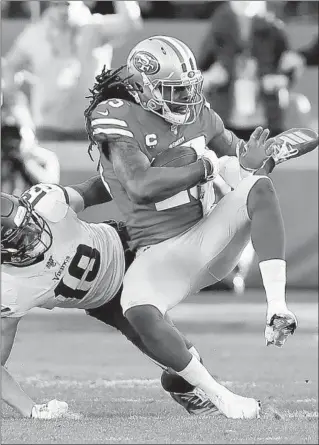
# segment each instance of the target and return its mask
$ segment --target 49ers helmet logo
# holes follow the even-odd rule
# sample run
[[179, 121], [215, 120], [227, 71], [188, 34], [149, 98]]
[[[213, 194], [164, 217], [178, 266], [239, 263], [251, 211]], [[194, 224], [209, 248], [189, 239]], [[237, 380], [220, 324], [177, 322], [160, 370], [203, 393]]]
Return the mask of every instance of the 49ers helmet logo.
[[150, 75], [155, 74], [159, 71], [160, 67], [160, 65], [157, 59], [151, 54], [147, 52], [143, 51], [138, 51], [140, 52], [135, 53], [133, 57], [133, 64], [138, 71], [143, 72], [146, 74]]

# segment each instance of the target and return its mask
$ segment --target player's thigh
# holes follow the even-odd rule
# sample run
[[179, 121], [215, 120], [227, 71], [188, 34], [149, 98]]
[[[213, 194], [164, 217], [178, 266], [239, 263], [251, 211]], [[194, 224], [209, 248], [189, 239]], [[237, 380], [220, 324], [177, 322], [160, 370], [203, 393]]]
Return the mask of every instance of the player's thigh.
[[105, 324], [113, 327], [119, 331], [129, 340], [135, 344], [137, 339], [138, 335], [134, 329], [123, 315], [123, 311], [121, 306], [120, 301], [122, 290], [122, 286], [120, 289], [114, 297], [114, 298], [97, 308], [88, 310], [85, 312], [92, 317], [95, 318]]
[[251, 232], [251, 221], [248, 214], [247, 207], [248, 196], [250, 191], [257, 181], [265, 176], [249, 176], [241, 181], [235, 190], [226, 195], [216, 206], [213, 210], [203, 221], [201, 228], [201, 248], [204, 261], [204, 265], [192, 285], [193, 290], [197, 290], [219, 281], [229, 274], [235, 267], [238, 263], [242, 253], [250, 240]]
[[190, 289], [190, 279], [194, 270], [199, 270], [200, 266], [198, 260], [198, 249], [196, 245], [186, 243], [182, 244], [178, 238], [175, 238], [147, 248], [144, 252], [138, 254], [124, 277], [123, 288], [121, 302], [124, 314], [130, 307], [147, 304], [155, 306], [164, 314], [187, 296]]

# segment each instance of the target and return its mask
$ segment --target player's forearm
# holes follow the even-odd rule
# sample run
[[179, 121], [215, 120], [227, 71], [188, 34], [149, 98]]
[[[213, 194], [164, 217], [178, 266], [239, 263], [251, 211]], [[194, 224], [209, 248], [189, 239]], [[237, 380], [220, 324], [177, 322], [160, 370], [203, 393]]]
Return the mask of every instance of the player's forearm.
[[108, 202], [112, 200], [112, 196], [110, 194], [106, 189], [106, 187], [99, 175], [90, 178], [86, 181], [82, 183], [68, 186], [67, 189], [71, 188], [75, 190], [82, 197], [83, 201], [83, 210], [88, 207], [101, 204]]
[[231, 130], [224, 129], [219, 135], [214, 137], [208, 144], [209, 148], [215, 151], [215, 152], [219, 157], [224, 156], [237, 156], [237, 148], [238, 144], [245, 142], [241, 139], [239, 139]]
[[4, 366], [2, 366], [2, 397], [3, 401], [18, 411], [22, 416], [27, 417], [31, 417], [32, 408], [36, 403], [24, 392], [20, 386], [10, 374]]
[[146, 204], [163, 200], [168, 198], [182, 191], [193, 187], [203, 180], [205, 177], [205, 170], [203, 161], [200, 160], [186, 166], [174, 168], [166, 167], [152, 167], [138, 174], [138, 172], [133, 179], [127, 181], [126, 186], [126, 190], [133, 202]]

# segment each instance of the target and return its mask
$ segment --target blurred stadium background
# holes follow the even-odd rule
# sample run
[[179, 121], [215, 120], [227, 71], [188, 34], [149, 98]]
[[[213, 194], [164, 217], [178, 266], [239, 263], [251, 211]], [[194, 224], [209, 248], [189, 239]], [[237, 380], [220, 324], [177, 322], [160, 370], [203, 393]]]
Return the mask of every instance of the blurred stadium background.
[[[73, 408], [85, 413], [89, 419], [74, 427], [61, 423], [31, 426], [6, 407], [3, 412], [3, 443], [318, 443], [316, 423], [318, 416], [317, 395], [318, 317], [317, 313], [318, 267], [318, 152], [280, 165], [272, 175], [279, 195], [286, 227], [287, 241], [288, 285], [290, 289], [291, 309], [296, 312], [300, 323], [299, 332], [283, 351], [263, 347], [264, 299], [258, 266], [254, 263], [247, 280], [248, 292], [236, 299], [207, 291], [174, 309], [172, 314], [181, 330], [191, 337], [202, 352], [208, 366], [237, 390], [254, 395], [258, 389], [260, 396], [266, 399], [275, 393], [280, 407], [287, 412], [285, 427], [280, 423], [239, 424], [216, 421], [213, 437], [208, 423], [189, 418], [164, 395], [159, 393], [159, 370], [110, 328], [105, 336], [105, 327], [83, 315], [68, 311], [34, 311], [23, 320], [9, 366], [24, 386], [36, 399], [65, 398]], [[209, 17], [222, 2], [182, 1], [140, 1], [144, 23], [142, 30], [133, 33], [131, 39], [115, 49], [112, 64], [115, 68], [124, 63], [129, 51], [136, 42], [151, 35], [164, 34], [179, 38], [189, 45], [196, 55], [209, 26]], [[310, 43], [318, 33], [318, 2], [298, 1], [267, 2], [286, 23], [292, 48], [298, 49]], [[95, 162], [91, 161], [87, 153], [88, 142], [84, 141], [43, 141], [43, 146], [52, 150], [58, 155], [61, 167], [61, 185], [79, 182], [96, 173], [97, 152], [93, 153]], [[2, 2], [1, 48], [4, 57], [18, 35], [30, 21], [37, 19], [42, 7], [41, 2], [14, 1]], [[294, 92], [307, 98], [312, 109], [307, 111], [307, 126], [318, 129], [318, 67], [307, 68], [294, 87]], [[83, 212], [81, 217], [90, 222], [121, 217], [116, 207], [111, 203]], [[91, 7], [93, 12], [113, 13], [112, 2], [98, 1]], [[286, 116], [286, 127], [306, 126], [291, 109]], [[281, 371], [288, 368], [287, 374]]]

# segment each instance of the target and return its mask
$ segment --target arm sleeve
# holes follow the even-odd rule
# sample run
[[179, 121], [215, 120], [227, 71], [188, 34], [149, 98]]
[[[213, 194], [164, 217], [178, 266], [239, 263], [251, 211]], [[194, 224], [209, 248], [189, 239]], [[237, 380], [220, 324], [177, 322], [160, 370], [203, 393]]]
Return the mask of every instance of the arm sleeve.
[[91, 206], [101, 204], [108, 202], [112, 200], [112, 196], [110, 194], [107, 190], [100, 176], [96, 174], [96, 176], [90, 178], [84, 182], [79, 184], [67, 186], [72, 188], [78, 192], [82, 196], [84, 203], [84, 209]]

